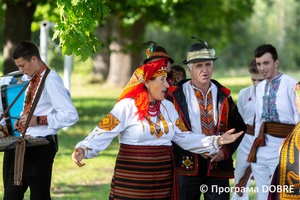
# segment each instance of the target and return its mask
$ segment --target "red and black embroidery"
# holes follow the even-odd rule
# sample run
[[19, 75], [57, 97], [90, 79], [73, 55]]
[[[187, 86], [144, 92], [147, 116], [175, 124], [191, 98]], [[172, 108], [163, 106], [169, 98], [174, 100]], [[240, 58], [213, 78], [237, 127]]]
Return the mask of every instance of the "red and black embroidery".
[[185, 169], [194, 169], [194, 161], [193, 156], [183, 156], [182, 159], [182, 165], [181, 167]]
[[48, 125], [47, 116], [39, 116], [39, 125]]
[[[25, 102], [23, 110], [23, 114], [21, 115], [29, 114], [33, 101], [36, 91], [40, 82], [41, 76], [42, 78], [41, 73], [42, 75], [43, 71], [48, 67], [44, 64], [37, 72], [34, 76], [30, 81], [30, 85], [25, 98]], [[23, 134], [24, 130], [24, 125], [21, 125], [21, 131]]]

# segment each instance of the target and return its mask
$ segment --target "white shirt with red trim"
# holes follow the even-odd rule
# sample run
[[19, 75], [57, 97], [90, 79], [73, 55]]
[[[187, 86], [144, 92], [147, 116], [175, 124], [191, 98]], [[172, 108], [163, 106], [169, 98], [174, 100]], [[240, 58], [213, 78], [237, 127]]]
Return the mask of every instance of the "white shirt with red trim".
[[[51, 70], [46, 79], [43, 91], [33, 114], [33, 115], [38, 116], [47, 116], [48, 125], [40, 125], [32, 126], [27, 128], [26, 135], [35, 136], [41, 136], [54, 135], [58, 132], [60, 128], [71, 126], [77, 122], [79, 117], [76, 109], [71, 100], [69, 92], [64, 86], [63, 80], [61, 78], [54, 70]], [[40, 75], [44, 76], [46, 70]], [[28, 87], [24, 93], [27, 94]], [[36, 91], [37, 92], [40, 85], [39, 85]], [[40, 83], [42, 79], [41, 77]]]

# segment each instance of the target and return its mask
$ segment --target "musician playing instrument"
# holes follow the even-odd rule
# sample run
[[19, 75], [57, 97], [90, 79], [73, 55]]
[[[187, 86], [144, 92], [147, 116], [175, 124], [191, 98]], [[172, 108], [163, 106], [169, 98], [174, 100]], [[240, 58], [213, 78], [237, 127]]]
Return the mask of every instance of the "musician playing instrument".
[[40, 85], [47, 69], [46, 64], [41, 60], [38, 48], [34, 43], [27, 41], [22, 41], [16, 48], [13, 53], [13, 57], [20, 72], [27, 75], [30, 80], [30, 84], [25, 92], [24, 107], [20, 119], [15, 122], [14, 126], [16, 130], [27, 135], [37, 137], [43, 137], [50, 141], [49, 145], [37, 146], [30, 147], [25, 149], [23, 174], [21, 183], [19, 179], [14, 180], [14, 164], [10, 165], [8, 182], [4, 194], [4, 200], [18, 200], [23, 198], [28, 186], [30, 187], [30, 199], [37, 199], [50, 200], [50, 189], [53, 161], [57, 151], [57, 134], [60, 128], [72, 125], [78, 121], [78, 114], [70, 98], [69, 92], [64, 86], [62, 79], [54, 70], [50, 70], [45, 82], [44, 87], [32, 117], [30, 121], [28, 129], [24, 130], [25, 123]]

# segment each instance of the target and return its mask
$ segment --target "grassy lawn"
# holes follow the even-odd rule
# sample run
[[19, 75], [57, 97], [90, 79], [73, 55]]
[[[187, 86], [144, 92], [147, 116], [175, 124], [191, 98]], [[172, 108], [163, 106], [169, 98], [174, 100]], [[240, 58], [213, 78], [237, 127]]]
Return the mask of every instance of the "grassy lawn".
[[[100, 153], [98, 157], [90, 160], [85, 160], [86, 166], [80, 168], [75, 165], [71, 159], [71, 155], [75, 145], [85, 137], [113, 107], [122, 91], [122, 89], [118, 89], [106, 88], [98, 84], [90, 84], [79, 77], [73, 77], [71, 91], [72, 99], [80, 117], [78, 123], [68, 129], [60, 130], [59, 134], [59, 150], [56, 156], [53, 168], [51, 191], [52, 199], [57, 200], [68, 200], [83, 199], [88, 200], [95, 199], [100, 200], [108, 199], [108, 195], [110, 190], [110, 183], [119, 146], [117, 137], [115, 138], [108, 148], [104, 151]], [[237, 77], [235, 78], [217, 78], [220, 82], [228, 87], [232, 92], [233, 99], [236, 101], [240, 89], [250, 85], [251, 82], [249, 77]], [[0, 180], [0, 198], [3, 199], [3, 184]], [[25, 199], [29, 199], [30, 192], [26, 191]], [[0, 175], [2, 178], [2, 165], [0, 165]], [[256, 199], [253, 194], [250, 199]], [[0, 163], [2, 163], [2, 156], [0, 156]], [[232, 179], [231, 184], [234, 184]]]

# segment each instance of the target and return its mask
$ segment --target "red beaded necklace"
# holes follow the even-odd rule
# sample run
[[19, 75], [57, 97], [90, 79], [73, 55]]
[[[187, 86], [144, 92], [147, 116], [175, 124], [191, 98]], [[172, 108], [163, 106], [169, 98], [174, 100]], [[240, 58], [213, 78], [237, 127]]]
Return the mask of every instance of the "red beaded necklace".
[[[160, 101], [156, 101], [154, 105], [150, 103], [148, 111], [149, 115], [152, 117], [156, 117], [160, 112]], [[150, 105], [153, 105], [152, 108]]]

